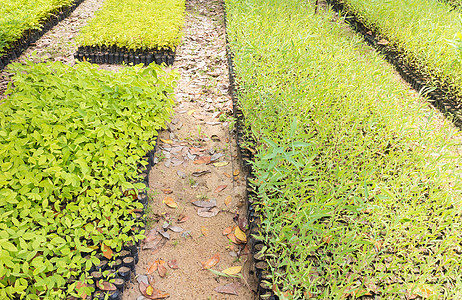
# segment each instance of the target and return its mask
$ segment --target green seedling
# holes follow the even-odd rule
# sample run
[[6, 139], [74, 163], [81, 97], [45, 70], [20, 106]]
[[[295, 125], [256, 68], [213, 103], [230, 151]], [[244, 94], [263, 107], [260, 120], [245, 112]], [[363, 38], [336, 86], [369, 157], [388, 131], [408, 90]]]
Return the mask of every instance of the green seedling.
[[[252, 185], [255, 196], [252, 200], [261, 219], [261, 233], [257, 238], [266, 245], [262, 250], [270, 269], [265, 279], [281, 299], [307, 299], [308, 292], [315, 299], [358, 299], [369, 294], [386, 299], [421, 297], [432, 299], [457, 298], [462, 288], [461, 280], [454, 280], [462, 271], [457, 251], [462, 241], [460, 230], [459, 192], [462, 188], [458, 139], [453, 138], [457, 133], [446, 120], [439, 126], [422, 104], [406, 92], [407, 88], [395, 80], [393, 70], [380, 55], [370, 50], [359, 35], [347, 33], [332, 11], [321, 9], [314, 13], [315, 1], [227, 0], [227, 33], [233, 57], [238, 103], [244, 117], [244, 136], [255, 141], [243, 145], [255, 152]], [[381, 32], [384, 38], [403, 49], [403, 55], [413, 55], [407, 61], [426, 62], [425, 70], [433, 74], [445, 74], [449, 80], [460, 78], [460, 69], [453, 50], [442, 41], [460, 31], [456, 14], [444, 8], [444, 4], [434, 1], [346, 1], [342, 3], [352, 3], [368, 23]]]

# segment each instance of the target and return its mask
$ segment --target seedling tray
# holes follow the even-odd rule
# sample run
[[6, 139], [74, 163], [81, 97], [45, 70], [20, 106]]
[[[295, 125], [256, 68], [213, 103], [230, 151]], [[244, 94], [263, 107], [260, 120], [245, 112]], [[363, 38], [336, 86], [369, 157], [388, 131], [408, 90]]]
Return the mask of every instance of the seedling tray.
[[74, 54], [74, 58], [80, 61], [87, 61], [98, 64], [132, 64], [136, 65], [141, 63], [146, 66], [154, 62], [159, 65], [163, 63], [169, 65], [173, 64], [175, 56], [175, 50], [167, 49], [144, 51], [133, 51], [116, 47], [107, 48], [93, 47], [79, 47], [78, 51]]
[[41, 29], [32, 29], [25, 31], [22, 37], [18, 40], [11, 44], [11, 48], [7, 52], [0, 56], [0, 70], [4, 69], [8, 64], [8, 63], [17, 58], [33, 43], [35, 42], [47, 32], [61, 21], [71, 14], [84, 0], [76, 0], [72, 6], [60, 8], [58, 12], [50, 17], [43, 25]]
[[[250, 180], [254, 178], [253, 171], [252, 162], [254, 158], [252, 153], [248, 148], [244, 146], [245, 141], [250, 142], [255, 142], [247, 140], [243, 132], [243, 122], [244, 116], [239, 106], [235, 96], [236, 86], [233, 63], [233, 56], [227, 39], [226, 51], [227, 53], [229, 80], [230, 84], [229, 93], [231, 97], [233, 105], [233, 115], [236, 121], [235, 128], [238, 151], [238, 156], [243, 168], [247, 174], [246, 183], [246, 194], [244, 195], [247, 211], [247, 217], [249, 228], [249, 247], [252, 259], [252, 265], [251, 270], [255, 275], [257, 279], [257, 287], [258, 299], [263, 300], [277, 300], [280, 298], [272, 292], [271, 273], [266, 258], [260, 252], [265, 245], [253, 237], [261, 234], [261, 216], [256, 212], [256, 208], [253, 201], [257, 196], [250, 185]], [[225, 12], [225, 29], [227, 24], [226, 19], [226, 9]]]
[[355, 14], [345, 10], [343, 4], [335, 0], [326, 0], [337, 11], [342, 11], [352, 28], [362, 35], [365, 41], [372, 47], [384, 55], [387, 61], [394, 66], [403, 79], [411, 85], [413, 89], [423, 94], [428, 98], [430, 103], [451, 119], [455, 126], [462, 128], [462, 119], [461, 112], [462, 104], [452, 92], [442, 87], [432, 87], [428, 85], [424, 75], [414, 68], [404, 63], [400, 58], [400, 54], [398, 50], [383, 43], [380, 39], [374, 32], [373, 28], [368, 28]]

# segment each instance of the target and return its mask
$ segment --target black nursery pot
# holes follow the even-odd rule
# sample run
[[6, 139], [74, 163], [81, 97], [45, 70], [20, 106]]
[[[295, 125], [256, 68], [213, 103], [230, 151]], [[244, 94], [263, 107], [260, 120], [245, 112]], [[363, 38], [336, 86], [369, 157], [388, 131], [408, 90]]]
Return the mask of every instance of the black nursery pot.
[[127, 267], [132, 271], [135, 271], [135, 258], [130, 256], [126, 256], [122, 261], [123, 261], [122, 266]]
[[121, 267], [120, 267], [118, 271], [118, 275], [125, 281], [129, 281], [130, 279], [131, 269], [129, 267], [123, 266]]
[[125, 280], [122, 278], [115, 278], [114, 280], [114, 284], [116, 287], [120, 292], [121, 293], [123, 293], [125, 285]]

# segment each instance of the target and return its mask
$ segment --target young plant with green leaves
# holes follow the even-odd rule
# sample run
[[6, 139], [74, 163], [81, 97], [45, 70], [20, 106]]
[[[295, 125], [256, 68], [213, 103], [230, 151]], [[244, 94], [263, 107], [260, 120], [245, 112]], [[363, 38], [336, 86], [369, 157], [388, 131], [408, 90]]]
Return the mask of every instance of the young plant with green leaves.
[[0, 7], [0, 56], [10, 49], [15, 41], [18, 41], [27, 31], [35, 29], [40, 29], [44, 22], [47, 20], [62, 8], [71, 6], [76, 1], [72, 0], [55, 1], [57, 0], [2, 0]]
[[76, 280], [84, 280], [85, 272], [100, 261], [94, 255], [107, 247], [117, 252], [127, 242], [135, 242], [143, 238], [142, 232], [133, 235], [129, 232], [138, 224], [133, 211], [142, 207], [141, 203], [134, 201], [135, 195], [145, 187], [139, 176], [139, 167], [148, 163], [142, 159], [153, 148], [157, 131], [163, 127], [173, 111], [173, 86], [176, 74], [163, 72], [158, 66], [124, 68], [118, 72], [103, 71], [88, 63], [78, 63], [73, 67], [57, 62], [37, 63], [29, 62], [25, 65], [13, 64], [10, 71], [14, 72], [13, 81], [6, 92], [8, 96], [0, 106], [0, 240], [0, 299], [67, 299], [70, 294], [75, 294]]
[[78, 43], [82, 46], [99, 47], [109, 48], [115, 46], [122, 49], [147, 51], [146, 50], [174, 49], [180, 44], [184, 22], [185, 0], [107, 0], [102, 7], [89, 22], [86, 26], [82, 28], [77, 39]]
[[456, 299], [462, 296], [460, 253], [462, 249], [460, 192], [462, 188], [459, 151], [461, 146], [459, 135], [449, 122], [437, 122], [428, 108], [407, 93], [407, 88], [394, 78], [393, 69], [377, 54], [365, 45], [361, 37], [345, 33], [342, 22], [333, 22], [336, 16], [331, 12], [315, 11], [314, 4], [300, 0], [226, 0], [228, 36], [234, 59], [239, 104], [245, 117], [244, 124], [248, 134], [256, 143], [253, 186], [257, 196], [254, 202], [261, 217], [262, 234], [258, 238], [265, 243], [262, 253], [268, 263], [271, 276], [267, 286], [282, 299], [357, 299], [363, 296], [377, 296], [382, 299]]

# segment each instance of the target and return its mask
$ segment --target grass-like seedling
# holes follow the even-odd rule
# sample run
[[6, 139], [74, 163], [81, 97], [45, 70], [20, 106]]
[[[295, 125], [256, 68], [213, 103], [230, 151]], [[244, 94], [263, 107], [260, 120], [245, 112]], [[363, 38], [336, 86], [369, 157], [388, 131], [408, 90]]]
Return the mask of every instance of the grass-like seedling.
[[[393, 78], [393, 71], [380, 56], [366, 47], [360, 36], [347, 37], [340, 23], [335, 22], [333, 13], [315, 12], [314, 5], [301, 0], [284, 1], [268, 0], [227, 0], [228, 35], [234, 59], [239, 104], [245, 117], [247, 132], [259, 145], [255, 156], [253, 185], [257, 196], [254, 200], [262, 217], [262, 239], [266, 245], [263, 249], [271, 274], [269, 289], [274, 291], [283, 299], [355, 299], [365, 295], [377, 296], [381, 299], [456, 299], [461, 297], [461, 252], [460, 159], [457, 155], [460, 144], [452, 138], [457, 133], [447, 122], [434, 128], [432, 119], [426, 108], [408, 96], [406, 89]], [[393, 11], [402, 9], [397, 5]]]
[[174, 50], [180, 43], [184, 21], [185, 0], [107, 0], [102, 7], [81, 31], [77, 39], [81, 46], [98, 47], [102, 47], [109, 48], [114, 46], [123, 49], [138, 51], [169, 49]]
[[75, 293], [76, 280], [83, 280], [83, 273], [99, 262], [94, 254], [108, 248], [119, 251], [124, 243], [144, 238], [141, 234], [132, 235], [128, 232], [138, 224], [133, 209], [142, 207], [141, 203], [134, 201], [134, 192], [146, 189], [138, 173], [139, 163], [147, 164], [143, 159], [144, 155], [153, 148], [153, 141], [172, 113], [172, 99], [174, 74], [165, 73], [157, 66], [124, 68], [118, 72], [103, 71], [88, 63], [79, 63], [71, 67], [58, 62], [37, 64], [28, 61], [27, 65], [12, 64], [13, 82], [5, 93], [10, 94], [0, 106], [0, 299], [69, 299], [69, 294]]
[[459, 12], [452, 9], [450, 5], [442, 1], [430, 0], [403, 0], [381, 1], [347, 0], [336, 0], [332, 2], [342, 3], [346, 11], [355, 15], [363, 23], [381, 38], [383, 38], [388, 42], [388, 46], [393, 48], [400, 53], [400, 60], [424, 76], [428, 84], [443, 88], [459, 99], [462, 97], [462, 66], [460, 62], [460, 49], [456, 46], [458, 38], [457, 34], [462, 32], [462, 24], [459, 17]]
[[18, 40], [29, 30], [36, 29], [40, 29], [43, 22], [58, 11], [61, 8], [70, 6], [75, 0], [51, 1], [53, 0], [23, 0], [19, 1], [15, 0], [2, 0], [0, 7], [0, 56], [12, 47], [13, 43]]

